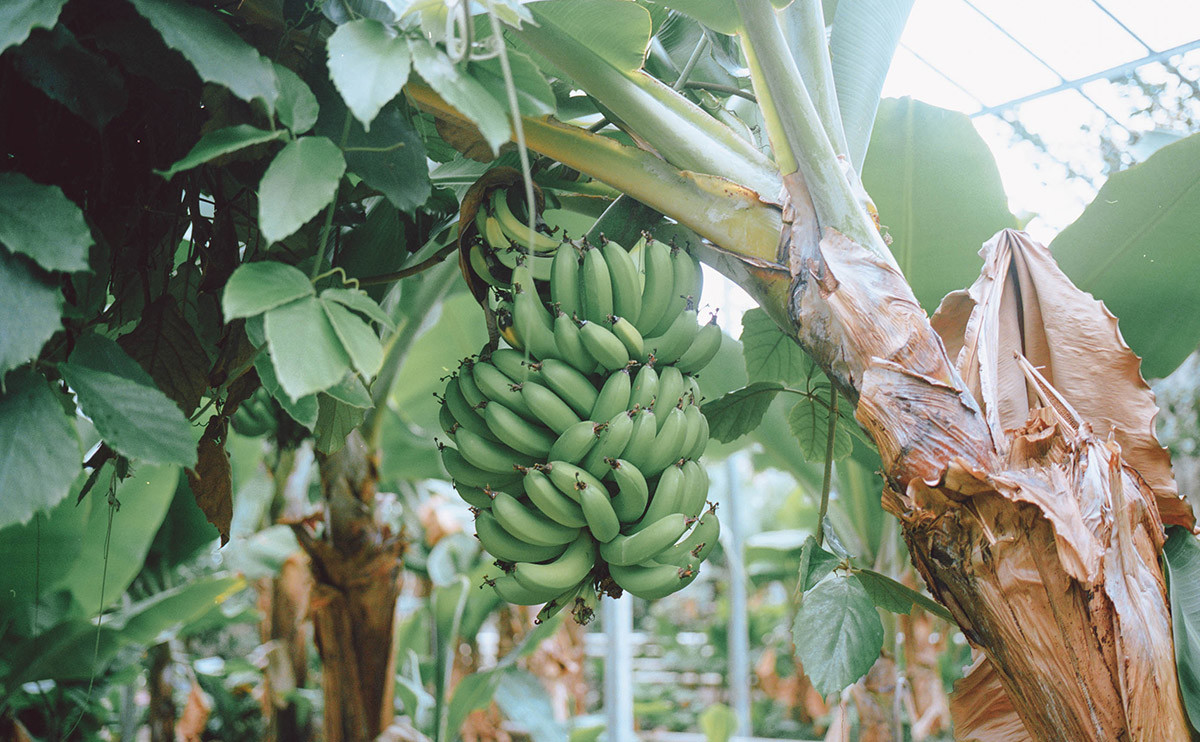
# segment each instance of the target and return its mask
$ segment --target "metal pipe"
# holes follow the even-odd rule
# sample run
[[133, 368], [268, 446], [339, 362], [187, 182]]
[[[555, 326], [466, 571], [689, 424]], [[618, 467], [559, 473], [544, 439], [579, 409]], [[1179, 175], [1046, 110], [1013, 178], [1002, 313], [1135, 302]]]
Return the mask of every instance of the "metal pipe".
[[743, 505], [740, 501], [736, 460], [739, 456], [730, 456], [726, 463], [725, 521], [727, 525], [725, 550], [729, 571], [730, 618], [729, 623], [729, 683], [731, 705], [738, 720], [738, 733], [744, 735], [753, 735], [751, 713], [750, 690], [749, 630], [748, 626], [747, 583], [743, 557], [744, 533], [741, 511]]
[[607, 642], [604, 671], [604, 706], [608, 742], [638, 742], [634, 732], [632, 653], [632, 596], [625, 595], [618, 599], [603, 599], [603, 624]]

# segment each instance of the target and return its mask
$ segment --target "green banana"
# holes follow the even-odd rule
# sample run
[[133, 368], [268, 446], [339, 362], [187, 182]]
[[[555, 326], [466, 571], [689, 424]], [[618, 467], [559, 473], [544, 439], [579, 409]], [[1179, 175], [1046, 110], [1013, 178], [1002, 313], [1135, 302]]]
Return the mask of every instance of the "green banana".
[[673, 323], [661, 334], [646, 338], [644, 344], [647, 352], [655, 358], [656, 363], [660, 368], [665, 364], [672, 364], [689, 349], [699, 330], [696, 320], [696, 312], [691, 309], [687, 309], [674, 316]]
[[657, 398], [655, 409], [659, 412], [658, 425], [660, 430], [667, 417], [661, 412], [677, 405], [684, 392], [685, 386], [683, 377], [678, 368], [671, 365], [665, 365], [659, 374]]
[[495, 252], [509, 248], [511, 243], [504, 233], [497, 219], [493, 216], [488, 215], [485, 219], [485, 227], [483, 235], [489, 247]]
[[683, 442], [681, 445], [681, 450], [687, 459], [687, 453], [694, 448], [703, 430], [703, 415], [698, 406], [691, 404], [687, 404], [682, 408], [684, 413], [685, 421], [685, 434]]
[[517, 563], [514, 567], [512, 573], [521, 585], [532, 590], [552, 590], [559, 593], [578, 583], [586, 577], [594, 565], [595, 559], [595, 543], [589, 535], [581, 534], [556, 560], [545, 564]]
[[702, 414], [699, 419], [700, 427], [700, 431], [697, 436], [696, 442], [692, 448], [684, 452], [684, 456], [689, 459], [698, 460], [702, 455], [709, 441], [709, 424], [706, 417]]
[[648, 408], [654, 400], [658, 392], [659, 376], [652, 364], [643, 364], [633, 380], [629, 405], [631, 409], [639, 407]]
[[605, 240], [601, 251], [609, 270], [612, 286], [614, 313], [632, 323], [636, 321], [641, 310], [642, 290], [637, 269], [628, 251], [614, 241]]
[[657, 326], [650, 331], [649, 335], [659, 335], [665, 332], [677, 314], [696, 302], [700, 297], [695, 293], [700, 269], [698, 262], [685, 250], [678, 248], [671, 248], [672, 286], [670, 290], [670, 300], [664, 313]]
[[[580, 422], [580, 418], [562, 398], [553, 391], [539, 384], [533, 383], [527, 383], [522, 386], [521, 393], [527, 406], [545, 426], [553, 430], [555, 434], [561, 434], [574, 425]], [[549, 441], [546, 452], [548, 452], [555, 439], [551, 436], [547, 435]]]
[[[444, 403], [440, 406], [439, 413], [439, 424], [442, 430], [448, 435], [453, 437], [456, 431], [461, 426], [450, 412], [448, 407]], [[266, 432], [265, 428], [260, 435]]]
[[618, 488], [618, 494], [611, 499], [618, 518], [623, 524], [639, 520], [645, 512], [649, 497], [647, 481], [639, 469], [627, 460], [616, 458], [611, 458], [606, 461], [612, 468], [614, 481]]
[[609, 315], [613, 314], [613, 290], [610, 271], [601, 251], [585, 245], [581, 275], [580, 273], [583, 313], [583, 318], [591, 322], [603, 323]]
[[681, 501], [684, 476], [680, 467], [672, 465], [662, 472], [650, 499], [648, 508], [639, 521], [631, 526], [631, 531], [638, 531], [670, 514], [679, 512], [679, 505]]
[[610, 574], [615, 582], [624, 590], [637, 597], [649, 600], [663, 598], [681, 589], [694, 580], [697, 572], [692, 566], [683, 567], [652, 563], [650, 565], [610, 566]]
[[471, 267], [484, 281], [493, 286], [502, 286], [506, 283], [502, 281], [493, 273], [493, 268], [482, 244], [477, 242], [471, 245], [468, 251], [468, 261]]
[[579, 327], [573, 319], [563, 312], [555, 318], [554, 335], [559, 357], [584, 375], [596, 370], [598, 364], [596, 360], [587, 350], [583, 343]]
[[448, 382], [445, 392], [445, 407], [450, 413], [461, 428], [464, 428], [486, 439], [499, 442], [499, 440], [491, 431], [477, 410], [470, 406], [462, 393], [458, 380], [453, 378]]
[[488, 361], [505, 375], [512, 384], [521, 384], [532, 379], [537, 380], [536, 373], [530, 365], [533, 361], [523, 351], [510, 348], [498, 348], [492, 352]]
[[492, 587], [499, 597], [509, 603], [517, 605], [538, 605], [554, 599], [554, 591], [548, 590], [530, 590], [519, 583], [513, 575], [505, 574], [493, 580], [485, 579], [485, 585]]
[[571, 548], [566, 544], [552, 546], [534, 545], [507, 532], [489, 511], [481, 510], [476, 515], [475, 522], [476, 534], [485, 550], [495, 558], [507, 562], [523, 563], [530, 562], [543, 562], [558, 558]]
[[586, 520], [589, 531], [596, 540], [602, 543], [609, 541], [616, 537], [620, 531], [620, 523], [606, 489], [602, 487], [586, 486], [579, 490], [580, 504]]
[[674, 406], [665, 416], [666, 420], [657, 434], [650, 453], [643, 469], [646, 473], [653, 474], [665, 468], [682, 457], [683, 451], [682, 446], [686, 433], [686, 418], [682, 410]]
[[630, 372], [627, 368], [623, 368], [610, 374], [599, 394], [591, 412], [590, 418], [594, 420], [609, 420], [617, 413], [628, 408], [631, 390]]
[[627, 535], [618, 535], [610, 541], [600, 545], [600, 554], [610, 565], [627, 566], [642, 563], [654, 558], [674, 545], [679, 538], [686, 532], [691, 521], [682, 514], [676, 513], [664, 517], [637, 532]]
[[644, 339], [633, 324], [623, 316], [612, 315], [608, 319], [612, 329], [612, 334], [617, 337], [624, 346], [630, 358], [640, 359], [644, 357]]
[[528, 407], [523, 398], [520, 385], [516, 384], [504, 373], [490, 363], [480, 361], [474, 365], [474, 379], [479, 388], [489, 400], [501, 403], [517, 414], [531, 422], [539, 422], [538, 418]]
[[569, 527], [556, 522], [540, 512], [528, 509], [515, 498], [505, 492], [499, 492], [494, 495], [491, 511], [498, 523], [512, 535], [535, 545], [552, 546], [568, 543], [578, 538], [580, 527]]
[[574, 586], [569, 588], [545, 603], [534, 619], [534, 624], [539, 625], [552, 618], [565, 608], [574, 606], [577, 598], [584, 589], [587, 583], [586, 581], [581, 581]]
[[640, 469], [644, 469], [644, 465], [653, 453], [652, 449], [657, 432], [656, 417], [655, 413], [649, 409], [644, 409], [635, 414], [633, 418], [634, 426], [628, 443], [621, 457], [631, 462]]
[[607, 370], [614, 371], [623, 368], [629, 364], [630, 356], [625, 344], [610, 330], [596, 321], [585, 321], [580, 325], [579, 332], [584, 348]]
[[695, 460], [686, 460], [681, 469], [684, 477], [679, 504], [679, 511], [690, 518], [698, 517], [703, 510], [706, 502], [710, 482], [705, 468]]
[[557, 394], [580, 416], [589, 416], [594, 406], [599, 393], [591, 381], [578, 370], [567, 362], [554, 358], [548, 358], [541, 363], [540, 380]]
[[704, 398], [701, 391], [698, 380], [692, 374], [685, 374], [685, 383], [690, 403], [696, 405], [701, 405]]
[[455, 482], [455, 488], [461, 498], [471, 506], [483, 510], [487, 510], [491, 508], [492, 502], [492, 495], [486, 490], [476, 487], [471, 487], [460, 482]]
[[571, 426], [561, 433], [552, 446], [547, 456], [548, 461], [563, 461], [571, 464], [575, 464], [582, 460], [596, 443], [598, 439], [597, 424], [589, 420], [583, 420]]
[[644, 337], [649, 334], [663, 318], [671, 298], [674, 282], [674, 273], [670, 253], [670, 248], [663, 243], [647, 239], [645, 249], [645, 275], [641, 311], [635, 325]]
[[455, 441], [460, 452], [467, 462], [482, 470], [499, 474], [512, 473], [514, 465], [532, 465], [532, 459], [500, 443], [493, 442], [475, 434], [465, 427], [456, 433]]
[[544, 466], [543, 470], [558, 489], [577, 502], [581, 499], [580, 491], [588, 488], [607, 493], [606, 489], [600, 481], [584, 469], [564, 461], [552, 461]]
[[576, 596], [571, 609], [572, 614], [577, 623], [585, 625], [591, 622], [595, 615], [595, 609], [599, 601], [599, 596], [596, 591], [594, 583], [587, 580], [580, 591]]
[[470, 407], [475, 408], [479, 406], [486, 398], [484, 394], [479, 389], [474, 379], [473, 373], [474, 359], [469, 359], [461, 365], [458, 371], [459, 386], [463, 396]]
[[714, 509], [709, 509], [697, 522], [690, 533], [681, 541], [658, 556], [655, 561], [682, 566], [687, 563], [699, 565], [706, 559], [718, 542], [720, 530], [720, 525]]
[[623, 410], [608, 420], [600, 434], [596, 444], [579, 465], [601, 481], [611, 471], [611, 467], [604, 461], [622, 454], [632, 433], [633, 423], [628, 412]]
[[512, 210], [507, 201], [507, 195], [503, 188], [492, 191], [490, 204], [492, 213], [506, 237], [515, 245], [517, 250], [524, 252], [530, 252], [548, 255], [557, 251], [561, 241], [534, 230], [531, 243], [528, 224], [523, 222]]
[[720, 349], [723, 333], [716, 321], [715, 315], [708, 323], [700, 327], [689, 348], [680, 356], [675, 365], [682, 373], [694, 374], [707, 365], [715, 356]]
[[[541, 458], [548, 454], [555, 440], [555, 436], [541, 426], [529, 422], [498, 402], [488, 402], [483, 409], [483, 418], [492, 433], [512, 448], [535, 458]], [[522, 394], [527, 394], [530, 389], [541, 389], [547, 394], [554, 395], [550, 391], [531, 383], [523, 386]]]
[[457, 449], [445, 445], [441, 451], [443, 464], [454, 483], [479, 488], [499, 488], [506, 487], [519, 481], [520, 475], [516, 470], [506, 473], [489, 472], [478, 468], [468, 462]]
[[552, 274], [550, 285], [552, 302], [557, 305], [559, 309], [569, 317], [577, 315], [581, 312], [581, 303], [579, 293], [579, 277], [580, 269], [578, 252], [574, 247], [568, 244], [557, 250], [552, 265]]
[[580, 505], [563, 494], [548, 478], [544, 473], [536, 468], [531, 468], [526, 471], [524, 483], [524, 491], [536, 507], [549, 518], [564, 526], [578, 528], [585, 526], [586, 522]]
[[553, 328], [553, 320], [539, 297], [532, 275], [525, 264], [519, 264], [513, 271], [512, 278], [514, 329], [523, 342], [524, 346], [538, 359], [554, 357], [558, 354]]

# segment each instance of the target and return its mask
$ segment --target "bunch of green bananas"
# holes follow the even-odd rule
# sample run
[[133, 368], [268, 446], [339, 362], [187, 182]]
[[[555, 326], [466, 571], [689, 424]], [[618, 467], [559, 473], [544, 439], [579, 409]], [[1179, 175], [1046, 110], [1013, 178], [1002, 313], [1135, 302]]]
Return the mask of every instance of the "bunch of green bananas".
[[718, 351], [723, 333], [713, 320], [701, 327], [692, 304], [700, 289], [700, 265], [686, 251], [643, 238], [634, 250], [645, 266], [640, 269], [628, 250], [609, 240], [601, 248], [564, 242], [551, 261], [548, 304], [539, 294], [529, 265], [519, 260], [512, 270], [511, 294], [502, 301], [512, 322], [504, 336], [514, 345], [465, 362], [447, 382], [440, 425], [456, 446], [442, 445], [443, 462], [461, 496], [476, 512], [476, 532], [485, 550], [495, 557], [503, 573], [488, 582], [503, 599], [516, 604], [544, 604], [539, 621], [569, 605], [580, 622], [589, 619], [599, 594], [619, 595], [622, 590], [647, 599], [661, 598], [689, 584], [718, 539], [719, 521], [707, 502], [708, 476], [698, 461], [708, 442], [708, 424], [700, 409], [700, 389], [693, 375], [708, 363]]
[[[495, 287], [507, 289], [513, 280], [512, 273], [519, 259], [525, 261], [536, 280], [547, 283], [550, 279], [551, 265], [562, 240], [551, 234], [551, 229], [540, 223], [531, 235], [525, 218], [521, 214], [524, 210], [523, 196], [516, 189], [494, 188], [484, 199], [475, 215], [476, 237], [469, 248], [469, 261], [472, 269], [487, 283]], [[511, 198], [517, 203], [515, 210]]]

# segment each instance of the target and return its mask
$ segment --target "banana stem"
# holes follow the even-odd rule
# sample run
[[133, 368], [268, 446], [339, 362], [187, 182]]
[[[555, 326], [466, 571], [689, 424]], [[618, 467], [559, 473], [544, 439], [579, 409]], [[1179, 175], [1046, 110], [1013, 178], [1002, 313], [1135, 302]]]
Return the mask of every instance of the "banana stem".
[[[837, 156], [793, 58], [787, 47], [775, 12], [770, 0], [736, 0], [743, 22], [745, 36], [756, 57], [764, 87], [770, 94], [770, 102], [780, 129], [773, 136], [779, 136], [797, 159], [797, 164], [806, 184], [821, 227], [833, 227], [857, 243], [870, 249], [895, 268], [895, 258], [883, 242], [873, 221], [856, 196]], [[766, 108], [760, 92], [760, 103]]]
[[824, 541], [824, 524], [827, 516], [831, 485], [836, 428], [838, 421], [838, 396], [836, 388], [831, 385], [830, 389], [829, 418], [827, 443], [821, 497], [819, 509], [816, 539], [818, 546], [822, 546]]
[[671, 87], [676, 91], [683, 89], [695, 67], [702, 55], [707, 49], [710, 43], [709, 37], [702, 31], [701, 39], [697, 44], [675, 82]]
[[780, 14], [790, 43], [798, 69], [829, 139], [836, 153], [841, 156], [848, 156], [848, 147], [836, 94], [831, 60], [826, 35], [822, 0], [797, 0]]

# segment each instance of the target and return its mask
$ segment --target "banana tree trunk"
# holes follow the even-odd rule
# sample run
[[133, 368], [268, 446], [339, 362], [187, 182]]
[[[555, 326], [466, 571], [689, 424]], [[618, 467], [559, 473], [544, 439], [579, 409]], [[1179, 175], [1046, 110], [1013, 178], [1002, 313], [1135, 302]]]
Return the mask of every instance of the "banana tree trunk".
[[[1004, 691], [1017, 718], [1007, 719], [1006, 733], [967, 723], [957, 726], [959, 738], [1082, 741], [1188, 739], [1172, 657], [1171, 628], [1163, 578], [1157, 559], [1164, 538], [1160, 503], [1181, 519], [1168, 492], [1151, 490], [1150, 472], [1137, 472], [1122, 457], [1137, 454], [1132, 442], [1098, 427], [1100, 420], [1087, 420], [1031, 365], [1020, 366], [1014, 354], [1032, 354], [1024, 344], [1039, 317], [1012, 332], [977, 337], [1003, 324], [998, 302], [974, 295], [990, 288], [1000, 297], [1010, 270], [1020, 272], [1019, 259], [973, 295], [983, 309], [964, 322], [978, 343], [960, 343], [981, 380], [972, 390], [893, 261], [827, 226], [817, 238], [808, 208], [808, 192], [793, 178], [789, 196], [803, 208], [786, 208], [781, 268], [786, 265], [793, 292], [787, 310], [798, 340], [856, 405], [856, 418], [877, 444], [883, 461], [884, 507], [899, 519], [915, 565], [938, 600], [948, 607], [967, 637], [982, 653], [995, 681], [978, 684], [965, 705], [978, 705]], [[1033, 244], [1016, 232], [1002, 233], [992, 250], [1019, 253]], [[1125, 393], [1126, 375], [1104, 379], [1103, 361], [1083, 372], [1097, 374], [1117, 394]], [[1001, 419], [1013, 407], [1029, 417]]]
[[373, 517], [378, 474], [376, 457], [356, 429], [339, 452], [319, 458], [322, 490], [326, 507], [324, 532], [319, 536], [306, 524], [293, 525], [300, 544], [309, 556], [314, 583], [310, 603], [317, 648], [321, 659], [324, 703], [324, 739], [328, 742], [356, 742], [373, 739], [388, 726], [393, 716], [394, 669], [393, 628], [395, 606], [399, 593], [399, 575], [405, 542]]

